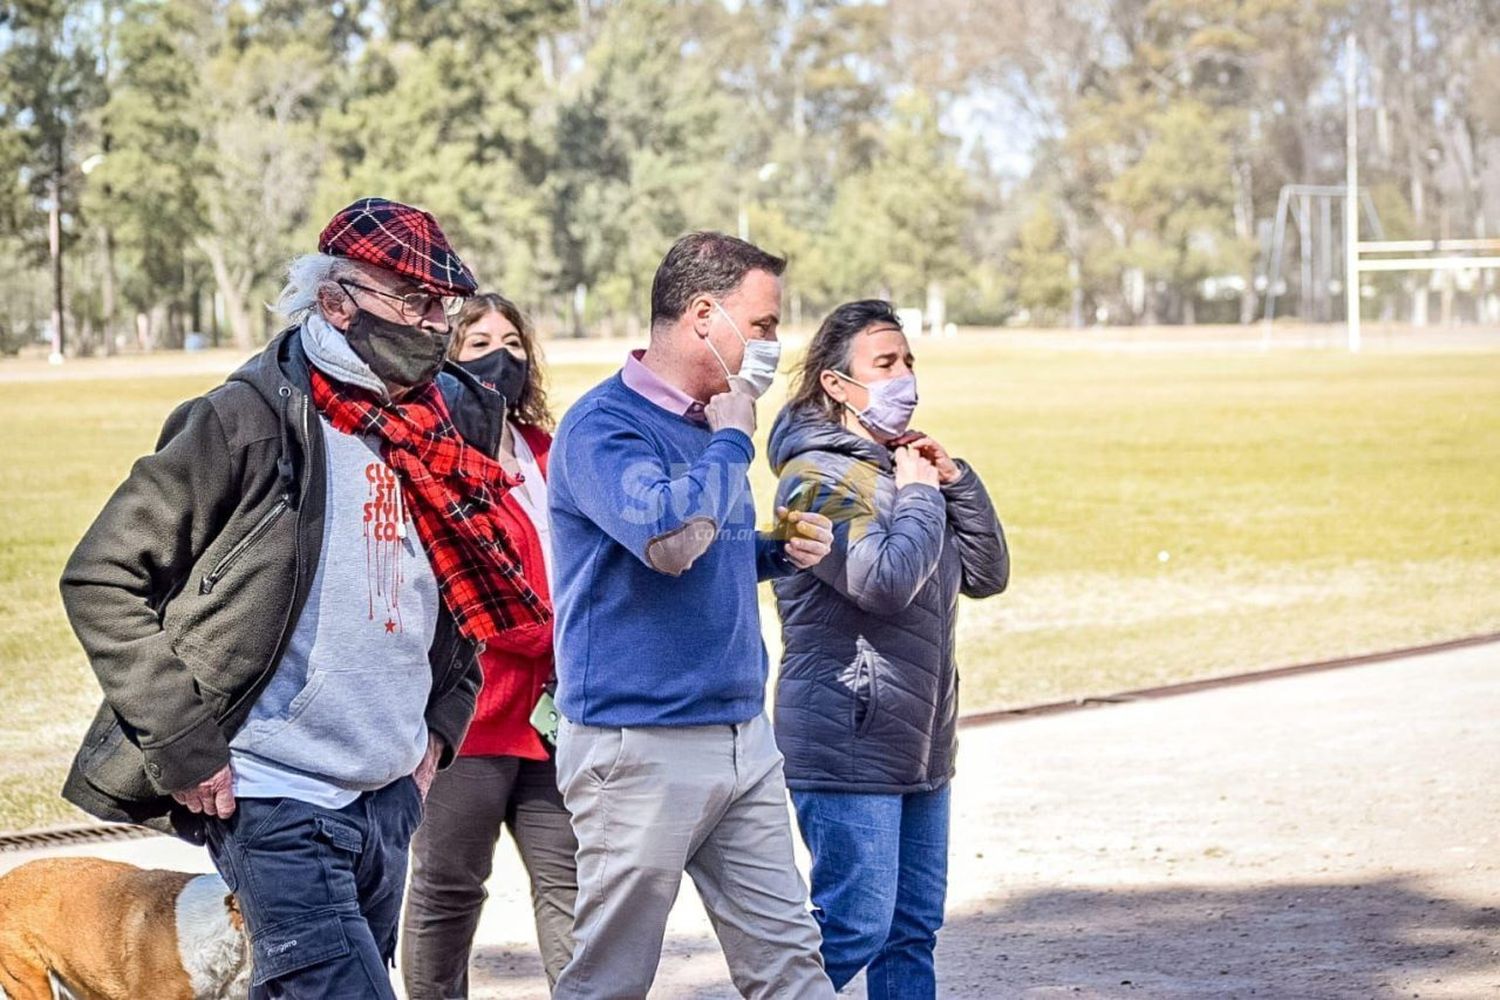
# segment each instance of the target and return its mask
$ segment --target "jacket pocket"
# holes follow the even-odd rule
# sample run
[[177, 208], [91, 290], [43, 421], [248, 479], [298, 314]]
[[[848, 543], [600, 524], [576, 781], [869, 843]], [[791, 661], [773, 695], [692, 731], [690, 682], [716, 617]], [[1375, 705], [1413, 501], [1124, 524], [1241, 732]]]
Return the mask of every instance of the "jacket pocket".
[[[451, 633], [449, 640], [452, 647], [451, 652], [445, 645], [441, 649], [436, 642], [428, 657], [433, 670], [433, 681], [430, 700], [435, 701], [452, 690], [462, 672], [462, 668], [475, 653], [474, 646], [458, 633], [456, 625], [449, 619], [446, 627]], [[439, 620], [439, 630], [445, 629], [444, 621]]]
[[91, 785], [115, 799], [139, 802], [152, 800], [161, 796], [147, 778], [145, 756], [138, 746], [129, 739], [113, 710], [107, 704], [102, 706], [87, 734], [78, 754], [78, 770]]
[[245, 536], [235, 543], [225, 555], [210, 571], [201, 578], [199, 588], [199, 595], [208, 595], [239, 559], [246, 552], [265, 536], [286, 511], [290, 507], [287, 498], [283, 496], [256, 523]]
[[221, 690], [213, 684], [203, 679], [194, 665], [189, 664], [189, 670], [193, 673], [200, 698], [216, 722], [222, 723], [227, 713], [227, 707], [232, 700], [232, 695], [228, 692]]
[[855, 677], [852, 711], [852, 726], [855, 736], [859, 737], [867, 734], [874, 722], [878, 709], [878, 683], [873, 650], [865, 649], [861, 651]]

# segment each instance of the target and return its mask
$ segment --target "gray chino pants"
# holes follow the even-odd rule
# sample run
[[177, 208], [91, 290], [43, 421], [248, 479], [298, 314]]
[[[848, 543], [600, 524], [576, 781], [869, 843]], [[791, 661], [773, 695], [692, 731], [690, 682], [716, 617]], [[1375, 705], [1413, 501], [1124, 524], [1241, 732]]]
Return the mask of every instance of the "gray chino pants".
[[557, 981], [556, 998], [644, 998], [658, 967], [667, 919], [685, 872], [693, 878], [723, 949], [736, 988], [745, 997], [799, 1000], [832, 998], [835, 993], [821, 965], [819, 928], [807, 908], [807, 889], [795, 866], [782, 763], [765, 713], [736, 726], [601, 728], [564, 722], [559, 733], [558, 778], [579, 842], [574, 956]]

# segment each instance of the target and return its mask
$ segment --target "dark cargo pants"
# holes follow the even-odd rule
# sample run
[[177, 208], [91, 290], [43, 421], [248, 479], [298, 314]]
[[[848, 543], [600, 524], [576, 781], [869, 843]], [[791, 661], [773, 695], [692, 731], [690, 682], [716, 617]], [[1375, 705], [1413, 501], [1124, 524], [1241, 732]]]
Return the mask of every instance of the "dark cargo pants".
[[292, 799], [240, 799], [231, 818], [207, 823], [209, 851], [218, 870], [237, 897], [251, 937], [254, 967], [250, 1000], [369, 1000], [395, 1000], [387, 968], [393, 963], [411, 837], [422, 817], [422, 801], [414, 780], [408, 777], [366, 794], [342, 809], [331, 810]]

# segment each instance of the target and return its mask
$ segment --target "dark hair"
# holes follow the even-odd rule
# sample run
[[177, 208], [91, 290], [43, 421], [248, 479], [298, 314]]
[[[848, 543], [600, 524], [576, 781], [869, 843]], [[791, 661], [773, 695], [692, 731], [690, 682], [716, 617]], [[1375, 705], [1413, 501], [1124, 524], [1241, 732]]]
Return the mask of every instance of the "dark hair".
[[654, 276], [651, 297], [651, 328], [678, 320], [696, 295], [705, 294], [720, 297], [733, 293], [751, 270], [762, 270], [779, 277], [786, 267], [786, 259], [771, 254], [748, 242], [718, 232], [700, 231], [681, 237], [665, 255]]
[[550, 431], [554, 425], [543, 383], [540, 346], [532, 324], [514, 303], [498, 293], [480, 293], [466, 299], [454, 323], [454, 333], [449, 350], [450, 359], [457, 361], [470, 328], [489, 313], [500, 313], [518, 330], [529, 363], [527, 379], [519, 398], [511, 408], [512, 415], [518, 423], [534, 426]]
[[857, 335], [877, 323], [901, 329], [901, 323], [893, 305], [885, 300], [869, 299], [846, 303], [838, 307], [824, 319], [810, 343], [789, 391], [788, 408], [820, 414], [830, 421], [839, 422], [842, 407], [823, 390], [820, 377], [823, 371], [834, 370], [849, 374], [852, 343]]

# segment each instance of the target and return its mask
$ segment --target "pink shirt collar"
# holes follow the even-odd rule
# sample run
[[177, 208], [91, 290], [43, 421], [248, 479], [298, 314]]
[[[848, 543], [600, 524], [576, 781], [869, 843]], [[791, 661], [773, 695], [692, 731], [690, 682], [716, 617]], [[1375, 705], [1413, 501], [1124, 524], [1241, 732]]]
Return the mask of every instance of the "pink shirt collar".
[[622, 380], [626, 386], [654, 404], [671, 413], [699, 422], [708, 422], [704, 412], [704, 405], [681, 390], [667, 382], [642, 363], [641, 359], [645, 352], [639, 349], [630, 352], [620, 373]]

